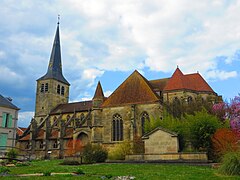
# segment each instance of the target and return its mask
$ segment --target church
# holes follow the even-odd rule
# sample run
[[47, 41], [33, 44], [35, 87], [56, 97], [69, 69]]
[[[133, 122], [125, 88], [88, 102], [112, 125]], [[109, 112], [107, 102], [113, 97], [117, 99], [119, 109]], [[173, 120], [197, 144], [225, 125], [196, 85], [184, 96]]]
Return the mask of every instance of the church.
[[119, 143], [125, 140], [133, 140], [135, 136], [144, 137], [144, 124], [151, 117], [163, 118], [163, 112], [164, 104], [174, 101], [189, 103], [193, 101], [200, 96], [202, 100], [211, 99], [212, 102], [220, 101], [221, 97], [217, 95], [199, 73], [187, 74], [183, 74], [178, 67], [171, 77], [153, 80], [148, 80], [136, 70], [108, 97], [104, 96], [103, 90], [100, 81], [98, 83], [92, 100], [79, 102], [69, 103], [69, 92], [70, 84], [63, 75], [62, 70], [60, 42], [59, 23], [58, 23], [48, 67], [46, 74], [38, 79], [37, 78], [36, 95], [35, 114], [29, 126], [18, 140], [17, 145], [20, 148], [30, 152], [39, 158], [48, 157], [51, 152], [51, 157], [62, 158], [65, 156], [69, 146], [68, 142], [76, 140], [84, 145], [88, 143], [96, 144], [100, 144], [107, 148], [110, 148]]

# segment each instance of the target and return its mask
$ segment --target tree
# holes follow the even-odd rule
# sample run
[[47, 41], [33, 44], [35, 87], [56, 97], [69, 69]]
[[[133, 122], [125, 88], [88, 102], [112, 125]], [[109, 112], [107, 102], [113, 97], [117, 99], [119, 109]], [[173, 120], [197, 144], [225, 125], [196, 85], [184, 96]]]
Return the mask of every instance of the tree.
[[212, 135], [216, 132], [216, 130], [222, 127], [223, 126], [216, 116], [210, 114], [205, 110], [203, 110], [199, 112], [195, 112], [195, 115], [186, 115], [185, 120], [188, 124], [189, 136], [191, 142], [194, 148], [198, 150], [202, 150], [200, 149], [207, 150], [209, 153], [211, 150], [212, 145], [211, 143], [211, 139]]
[[228, 121], [230, 122], [230, 126], [233, 131], [235, 131], [239, 139], [240, 139], [240, 95], [236, 96], [231, 100], [230, 103], [225, 102], [221, 103], [215, 104], [212, 109], [213, 113], [223, 120], [224, 121]]

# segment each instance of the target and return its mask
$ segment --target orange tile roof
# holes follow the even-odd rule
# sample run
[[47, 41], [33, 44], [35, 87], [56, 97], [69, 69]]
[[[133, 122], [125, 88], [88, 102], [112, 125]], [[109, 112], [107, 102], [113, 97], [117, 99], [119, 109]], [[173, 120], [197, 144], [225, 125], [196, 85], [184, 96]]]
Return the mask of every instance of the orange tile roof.
[[18, 140], [21, 141], [26, 141], [30, 140], [30, 134], [27, 134], [27, 135], [23, 137], [20, 139]]
[[18, 136], [22, 136], [24, 132], [27, 128], [17, 127], [17, 131], [16, 132]]
[[151, 86], [147, 80], [137, 71], [135, 70], [115, 91], [106, 99], [102, 105], [102, 107], [106, 107], [117, 106], [121, 105], [134, 104], [149, 103], [158, 101], [159, 99], [158, 95], [152, 90]]
[[99, 81], [97, 85], [97, 86], [93, 99], [104, 99], [104, 96], [102, 88], [100, 81]]
[[208, 84], [202, 77], [199, 73], [190, 74], [184, 75], [179, 68], [177, 68], [170, 79], [168, 80], [167, 84], [164, 89], [164, 91], [183, 90], [190, 90], [206, 92], [214, 92], [210, 86]]

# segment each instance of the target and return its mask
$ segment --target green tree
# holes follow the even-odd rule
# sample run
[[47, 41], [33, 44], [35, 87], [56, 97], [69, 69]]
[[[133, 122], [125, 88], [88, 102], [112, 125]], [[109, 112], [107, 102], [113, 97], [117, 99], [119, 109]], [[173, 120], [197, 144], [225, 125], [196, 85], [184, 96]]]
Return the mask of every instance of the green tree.
[[211, 139], [212, 135], [216, 132], [217, 129], [223, 127], [222, 123], [219, 120], [216, 116], [210, 114], [205, 110], [203, 108], [203, 110], [199, 112], [195, 112], [195, 115], [191, 115], [187, 114], [185, 117], [186, 127], [187, 125], [189, 139], [191, 142], [194, 148], [198, 150], [206, 150], [210, 153], [212, 147], [212, 143]]

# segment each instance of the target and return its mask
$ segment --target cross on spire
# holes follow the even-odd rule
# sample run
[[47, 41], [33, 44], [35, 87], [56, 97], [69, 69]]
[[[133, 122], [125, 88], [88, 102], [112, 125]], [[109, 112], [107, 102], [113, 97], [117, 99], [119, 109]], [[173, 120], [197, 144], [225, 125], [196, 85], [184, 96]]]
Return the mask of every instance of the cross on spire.
[[60, 22], [60, 15], [58, 13], [58, 24], [57, 22], [58, 26]]

